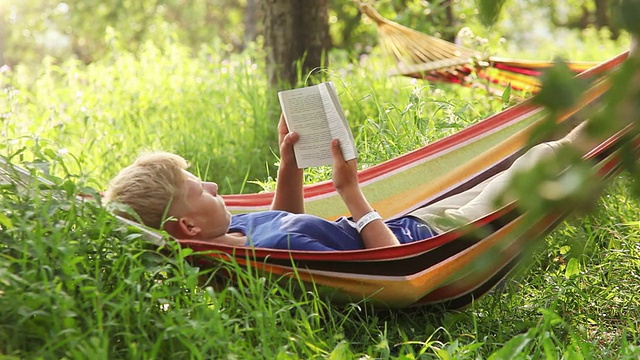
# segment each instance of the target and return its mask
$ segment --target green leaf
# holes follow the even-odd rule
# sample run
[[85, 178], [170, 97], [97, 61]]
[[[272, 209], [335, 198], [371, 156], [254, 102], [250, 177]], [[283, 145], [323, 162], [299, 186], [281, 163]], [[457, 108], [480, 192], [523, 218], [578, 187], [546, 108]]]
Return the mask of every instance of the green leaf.
[[194, 252], [193, 249], [187, 248], [181, 248], [179, 253], [182, 258], [185, 258], [189, 256]]
[[330, 354], [328, 358], [331, 359], [344, 359], [353, 358], [354, 354], [350, 351], [348, 342], [344, 341], [340, 341], [336, 346]]
[[557, 359], [558, 355], [556, 351], [557, 350], [555, 345], [551, 339], [549, 334], [550, 333], [547, 332], [543, 333], [541, 337], [543, 339], [537, 340], [541, 343], [542, 349], [545, 355], [546, 359]]
[[497, 19], [504, 4], [505, 0], [478, 0], [478, 6], [480, 13], [479, 15], [483, 25], [489, 26], [495, 23]]
[[524, 350], [531, 341], [534, 335], [534, 329], [530, 329], [527, 333], [518, 335], [514, 337], [510, 340], [499, 350], [493, 353], [488, 359], [489, 360], [513, 359]]
[[555, 326], [559, 325], [563, 323], [563, 320], [558, 314], [551, 310], [543, 308], [539, 308], [538, 311], [542, 314], [546, 324], [553, 326]]
[[566, 245], [565, 246], [561, 246], [558, 250], [558, 252], [562, 255], [568, 254], [571, 249], [571, 247]]
[[556, 59], [555, 65], [550, 68], [544, 70], [540, 78], [542, 85], [541, 89], [534, 99], [535, 103], [546, 107], [552, 111], [557, 112], [571, 107], [575, 105], [586, 88], [584, 81], [574, 77], [574, 73], [570, 70], [566, 63], [560, 59]]
[[0, 213], [0, 226], [6, 229], [12, 229], [13, 227], [13, 225], [11, 219], [4, 214]]
[[623, 223], [623, 225], [630, 226], [632, 226], [640, 228], [640, 221], [629, 221], [631, 222], [627, 222]]
[[509, 102], [512, 90], [511, 83], [509, 83], [502, 95], [500, 99], [504, 102], [502, 103], [508, 104]]
[[443, 349], [434, 349], [434, 353], [438, 356], [440, 360], [449, 360], [451, 359], [451, 355], [447, 350]]
[[584, 360], [584, 356], [579, 352], [577, 351], [576, 346], [568, 346], [565, 350], [563, 358], [567, 360]]
[[622, 27], [626, 29], [633, 34], [640, 35], [640, 0], [621, 0], [614, 13], [614, 18], [621, 28]]
[[565, 271], [565, 278], [569, 279], [570, 278], [574, 277], [580, 274], [580, 265], [579, 261], [575, 258], [571, 258], [567, 264]]

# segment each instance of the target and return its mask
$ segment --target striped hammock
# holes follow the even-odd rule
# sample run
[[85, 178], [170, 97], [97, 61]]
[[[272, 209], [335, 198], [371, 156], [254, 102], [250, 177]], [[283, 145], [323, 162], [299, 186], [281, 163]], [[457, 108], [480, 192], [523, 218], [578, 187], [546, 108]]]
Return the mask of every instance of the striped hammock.
[[[548, 61], [525, 60], [491, 56], [487, 57], [478, 52], [433, 36], [412, 29], [387, 19], [380, 15], [371, 5], [364, 3], [358, 3], [360, 11], [376, 23], [381, 45], [396, 63], [396, 69], [390, 71], [388, 75], [402, 75], [427, 80], [433, 82], [445, 82], [473, 86], [484, 86], [494, 93], [501, 93], [509, 86], [518, 94], [529, 95], [537, 93], [541, 87], [538, 78], [543, 70], [552, 66], [554, 62]], [[567, 66], [577, 74], [598, 64], [598, 62], [592, 62], [568, 61]]]
[[[373, 305], [395, 308], [422, 306], [436, 306], [450, 309], [463, 307], [487, 292], [503, 279], [518, 262], [520, 256], [527, 246], [551, 231], [568, 215], [568, 210], [549, 213], [526, 222], [515, 201], [469, 224], [431, 238], [395, 247], [331, 252], [293, 251], [229, 246], [194, 240], [178, 240], [182, 247], [195, 250], [191, 260], [199, 267], [218, 267], [229, 259], [267, 276], [294, 280], [319, 290], [336, 301], [354, 301], [369, 299]], [[398, 157], [361, 171], [358, 177], [365, 195], [384, 218], [393, 218], [465, 190], [505, 169], [525, 148], [529, 132], [545, 117], [544, 110], [527, 100], [455, 134]], [[566, 123], [585, 106], [597, 103], [609, 88], [607, 74], [621, 65], [628, 54], [624, 53], [579, 75], [592, 81], [579, 105], [563, 114], [557, 121]], [[305, 186], [305, 203], [308, 212], [330, 220], [349, 213], [329, 181]], [[622, 130], [604, 141], [585, 156], [604, 181], [618, 172], [620, 160], [616, 152], [627, 129]], [[234, 213], [267, 210], [271, 202], [273, 193], [224, 195], [228, 208]], [[0, 159], [0, 181], [14, 182], [21, 177], [30, 178], [29, 172]], [[161, 244], [163, 239], [159, 233], [120, 219], [142, 229], [150, 241]], [[640, 148], [636, 155], [640, 159]]]
[[[216, 260], [232, 258], [239, 263], [271, 276], [295, 278], [325, 291], [335, 300], [356, 301], [365, 298], [383, 306], [399, 308], [428, 305], [458, 308], [466, 305], [491, 289], [517, 264], [519, 256], [528, 245], [548, 233], [567, 216], [568, 212], [549, 213], [523, 226], [524, 215], [512, 203], [470, 224], [425, 240], [389, 248], [329, 252], [295, 251], [226, 246], [193, 240], [180, 240], [181, 245], [200, 253], [193, 258], [199, 266], [215, 266]], [[546, 117], [543, 110], [529, 101], [525, 101], [453, 135], [360, 172], [359, 177], [363, 191], [373, 206], [386, 219], [401, 216], [413, 210], [472, 187], [504, 169], [524, 150], [530, 130]], [[305, 186], [305, 203], [308, 212], [331, 220], [349, 213], [329, 181]], [[592, 81], [579, 106], [566, 112], [558, 121], [565, 122], [587, 105], [597, 103], [609, 87], [605, 74], [620, 65], [626, 57], [626, 52], [579, 75]], [[616, 173], [620, 159], [615, 155], [624, 129], [605, 141], [588, 153], [585, 160], [593, 162], [599, 176], [606, 179]], [[272, 200], [273, 193], [224, 196], [229, 209], [236, 213], [267, 210]]]

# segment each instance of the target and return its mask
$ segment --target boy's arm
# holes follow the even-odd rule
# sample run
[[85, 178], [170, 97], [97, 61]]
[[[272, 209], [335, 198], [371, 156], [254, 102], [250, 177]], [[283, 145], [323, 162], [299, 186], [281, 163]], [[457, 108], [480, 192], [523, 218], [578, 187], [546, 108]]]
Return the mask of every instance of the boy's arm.
[[[332, 154], [334, 159], [333, 170], [333, 182], [336, 189], [352, 216], [355, 222], [359, 222], [366, 215], [375, 212], [362, 192], [357, 179], [357, 168], [356, 160], [345, 161], [338, 140], [333, 140], [331, 146]], [[374, 217], [360, 232], [365, 248], [373, 248], [400, 245], [400, 242], [382, 219], [378, 217]]]
[[303, 169], [299, 169], [296, 162], [293, 149], [293, 145], [298, 139], [297, 133], [290, 133], [287, 126], [283, 115], [281, 115], [278, 125], [278, 129], [280, 153], [280, 163], [276, 180], [276, 187], [274, 197], [271, 206], [271, 210], [281, 210], [293, 213], [304, 213], [305, 211], [303, 192]]

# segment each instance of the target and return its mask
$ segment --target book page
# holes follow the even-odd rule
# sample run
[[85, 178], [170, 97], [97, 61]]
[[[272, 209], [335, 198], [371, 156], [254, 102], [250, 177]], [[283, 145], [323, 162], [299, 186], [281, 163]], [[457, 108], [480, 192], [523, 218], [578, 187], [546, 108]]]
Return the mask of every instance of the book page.
[[[297, 163], [300, 168], [333, 164], [330, 145], [333, 138], [340, 139], [346, 160], [356, 158], [355, 151], [345, 151], [345, 149], [355, 148], [350, 130], [337, 111], [333, 98], [328, 93], [328, 82], [319, 85], [284, 91], [278, 93], [282, 109], [290, 131], [298, 133], [300, 140], [293, 146]], [[331, 88], [329, 92], [336, 92]], [[341, 108], [339, 102], [336, 107]]]
[[332, 138], [340, 140], [341, 149], [345, 160], [350, 160], [357, 157], [355, 143], [350, 129], [343, 112], [332, 83], [327, 83], [319, 84], [319, 89], [323, 102], [328, 123]]

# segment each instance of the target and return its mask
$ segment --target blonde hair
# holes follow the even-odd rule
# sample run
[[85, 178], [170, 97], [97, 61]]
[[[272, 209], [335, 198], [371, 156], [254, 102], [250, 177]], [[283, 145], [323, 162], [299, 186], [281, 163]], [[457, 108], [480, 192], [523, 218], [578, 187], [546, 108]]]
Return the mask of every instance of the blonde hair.
[[[171, 204], [180, 203], [184, 200], [186, 195], [183, 186], [186, 180], [183, 170], [187, 168], [188, 164], [184, 158], [168, 152], [153, 152], [143, 154], [136, 159], [134, 163], [121, 170], [110, 182], [104, 197], [105, 204], [116, 203], [125, 205], [132, 209], [144, 224], [153, 228], [160, 229], [165, 216]], [[114, 209], [114, 212], [121, 216], [134, 220], [138, 220], [122, 209]]]

